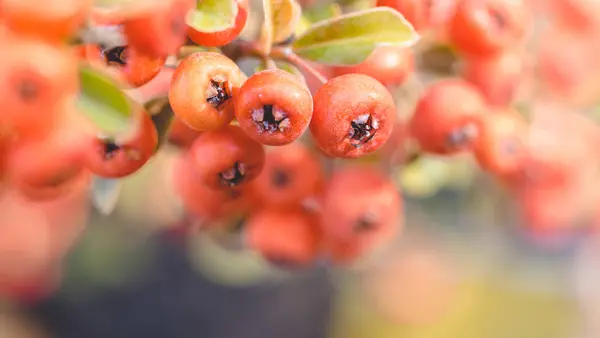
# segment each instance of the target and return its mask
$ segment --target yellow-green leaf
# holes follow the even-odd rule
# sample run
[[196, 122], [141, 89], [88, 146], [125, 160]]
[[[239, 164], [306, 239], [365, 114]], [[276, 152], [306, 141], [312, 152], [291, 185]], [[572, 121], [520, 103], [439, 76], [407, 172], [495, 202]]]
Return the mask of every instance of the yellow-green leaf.
[[216, 32], [225, 30], [232, 27], [235, 23], [238, 12], [238, 6], [235, 0], [199, 0], [195, 9], [189, 12], [186, 21], [189, 26], [198, 31], [203, 32]]
[[333, 3], [323, 6], [314, 7], [310, 9], [303, 11], [303, 15], [311, 22], [317, 22], [330, 19], [342, 15], [342, 9], [338, 3]]
[[80, 93], [76, 102], [77, 109], [83, 114], [103, 133], [112, 137], [118, 137], [127, 135], [133, 131], [137, 126], [134, 112], [135, 110], [134, 104], [130, 98], [120, 89], [120, 85], [109, 76], [88, 66], [79, 67]]
[[317, 23], [310, 28], [292, 44], [293, 52], [305, 59], [328, 65], [353, 65], [361, 63], [373, 52], [376, 47], [383, 45], [395, 45], [408, 47], [418, 42], [419, 36], [411, 24], [396, 10], [385, 7], [376, 8], [348, 14]]
[[288, 39], [294, 32], [297, 25], [299, 24], [302, 13], [301, 5], [295, 0], [269, 0], [271, 4], [270, 7], [271, 13], [270, 11], [272, 26], [272, 43], [280, 43]]
[[272, 48], [273, 42], [273, 29], [274, 25], [273, 20], [273, 15], [272, 0], [262, 0], [263, 8], [263, 22], [261, 28], [261, 32], [260, 37], [258, 43], [261, 49], [266, 55], [270, 54]]

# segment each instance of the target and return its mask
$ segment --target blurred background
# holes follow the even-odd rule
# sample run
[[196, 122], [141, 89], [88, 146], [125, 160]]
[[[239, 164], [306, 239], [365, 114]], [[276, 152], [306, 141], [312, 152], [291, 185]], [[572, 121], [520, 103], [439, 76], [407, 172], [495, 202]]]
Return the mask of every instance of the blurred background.
[[[391, 173], [404, 197], [404, 227], [392, 246], [375, 261], [345, 269], [320, 262], [308, 269], [287, 271], [269, 266], [255, 253], [239, 245], [240, 233], [211, 236], [186, 232], [189, 223], [171, 186], [173, 160], [181, 150], [167, 144], [142, 170], [124, 180], [114, 211], [108, 217], [96, 211], [87, 191], [58, 202], [59, 214], [50, 217], [43, 211], [49, 204], [33, 211], [9, 193], [0, 210], [4, 223], [19, 220], [14, 226], [36, 238], [42, 236], [38, 228], [21, 225], [44, 223], [45, 232], [53, 231], [56, 241], [73, 242], [73, 233], [82, 234], [65, 259], [48, 297], [35, 297], [36, 290], [25, 290], [25, 301], [3, 300], [0, 304], [0, 338], [167, 338], [201, 337], [206, 338], [388, 338], [600, 338], [600, 236], [591, 230], [595, 216], [587, 214], [583, 225], [569, 222], [558, 227], [536, 227], [536, 215], [543, 219], [551, 212], [561, 213], [577, 196], [595, 204], [595, 195], [585, 189], [596, 190], [599, 182], [597, 175], [548, 202], [537, 202], [535, 216], [523, 219], [518, 199], [493, 178], [479, 170], [470, 156], [447, 158], [425, 156]], [[554, 114], [585, 113], [593, 125], [598, 115], [598, 77], [581, 79], [566, 92], [563, 87], [539, 89], [539, 72], [521, 81], [512, 105], [526, 116], [550, 111]], [[552, 65], [555, 74], [572, 74], [580, 67], [588, 66], [582, 74], [597, 75], [595, 61], [582, 65], [590, 55], [572, 35], [562, 36], [565, 25], [550, 8], [554, 0], [527, 1], [535, 15], [522, 59], [536, 69], [544, 43], [557, 43], [552, 51], [569, 50], [573, 58], [558, 58]], [[409, 116], [422, 88], [435, 79], [459, 75], [462, 61], [447, 44], [428, 38], [414, 48], [419, 67], [405, 84], [390, 89], [397, 99], [399, 117]], [[311, 20], [341, 8], [351, 10], [369, 7], [370, 1], [302, 1]], [[551, 131], [556, 144], [576, 136], [581, 130], [561, 122], [539, 128]], [[253, 0], [251, 18], [243, 36], [255, 36], [261, 13], [260, 1]], [[110, 205], [114, 199], [109, 188], [101, 203]], [[600, 21], [600, 12], [588, 11], [586, 18]], [[255, 63], [241, 64], [245, 71], [252, 71]], [[0, 265], [18, 264], [9, 256]], [[581, 160], [575, 164], [586, 167], [589, 163]]]

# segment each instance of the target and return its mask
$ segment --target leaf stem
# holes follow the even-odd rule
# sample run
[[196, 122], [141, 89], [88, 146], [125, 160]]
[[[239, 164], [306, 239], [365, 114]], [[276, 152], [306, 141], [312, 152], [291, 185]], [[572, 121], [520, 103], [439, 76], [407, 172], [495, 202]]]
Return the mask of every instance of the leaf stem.
[[300, 68], [313, 77], [322, 85], [328, 81], [327, 77], [322, 74], [321, 72], [316, 69], [305, 60], [294, 53], [292, 51], [289, 47], [283, 47], [279, 48], [272, 48], [271, 56], [275, 58], [280, 58], [285, 60]]

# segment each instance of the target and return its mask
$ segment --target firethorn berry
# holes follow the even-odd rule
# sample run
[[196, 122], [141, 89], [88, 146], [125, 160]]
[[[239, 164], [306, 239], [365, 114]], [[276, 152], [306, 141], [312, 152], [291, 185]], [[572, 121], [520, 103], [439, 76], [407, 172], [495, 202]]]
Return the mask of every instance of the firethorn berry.
[[453, 4], [454, 0], [433, 0], [429, 1], [415, 0], [377, 0], [377, 6], [391, 7], [401, 13], [413, 26], [416, 30], [421, 31], [443, 23], [446, 15], [451, 12], [448, 8]]
[[402, 201], [399, 193], [391, 180], [382, 173], [372, 167], [350, 167], [336, 171], [326, 186], [322, 202], [321, 223], [328, 243], [333, 244], [330, 248], [334, 260], [350, 260], [354, 259], [393, 237], [403, 225], [402, 214]]
[[144, 112], [139, 112], [140, 118], [140, 124], [137, 133], [133, 139], [122, 144], [117, 143], [113, 139], [94, 136], [87, 141], [85, 156], [85, 164], [91, 172], [101, 177], [114, 178], [118, 178], [127, 176], [139, 170], [151, 157], [154, 153], [158, 144], [158, 138], [157, 131], [149, 115]]
[[28, 39], [24, 37], [11, 37], [6, 49], [2, 48], [0, 79], [0, 104], [2, 108], [0, 115], [0, 124], [19, 134], [36, 136], [45, 134], [51, 130], [53, 125], [71, 103], [78, 91], [77, 59], [68, 48], [59, 46], [34, 39]]
[[286, 207], [298, 205], [308, 198], [315, 196], [320, 190], [324, 175], [317, 157], [305, 146], [300, 143], [294, 143], [289, 145], [275, 148], [266, 154], [265, 166], [259, 176], [251, 183], [250, 188], [251, 194], [259, 204], [273, 208]]
[[320, 230], [313, 217], [300, 210], [262, 209], [251, 214], [246, 221], [245, 235], [248, 246], [256, 251], [267, 261], [279, 267], [304, 267], [312, 263], [319, 254], [321, 242]]
[[464, 79], [468, 81], [478, 88], [490, 104], [494, 105], [505, 106], [509, 105], [515, 97], [522, 81], [525, 69], [524, 61], [523, 57], [514, 51], [507, 51], [488, 57], [472, 57], [466, 59], [466, 66], [462, 75]]
[[450, 155], [470, 148], [478, 133], [478, 122], [482, 113], [487, 109], [485, 100], [479, 91], [469, 83], [463, 80], [451, 79], [437, 82], [430, 85], [424, 92], [418, 102], [409, 124], [410, 133], [419, 144], [422, 150], [426, 152], [443, 155]]
[[198, 138], [201, 133], [190, 128], [178, 118], [175, 117], [172, 122], [169, 128], [168, 134], [168, 138], [169, 142], [175, 145], [186, 149], [190, 148], [194, 141]]
[[311, 119], [313, 108], [312, 98], [309, 90], [299, 77], [280, 69], [268, 69], [254, 74], [243, 84], [235, 100], [235, 116], [241, 128], [253, 139], [263, 144], [273, 146], [279, 146], [291, 143], [300, 137], [308, 127]]
[[200, 180], [209, 188], [219, 190], [244, 185], [258, 176], [265, 164], [265, 152], [263, 146], [250, 138], [237, 126], [230, 125], [216, 131], [202, 133], [194, 142], [189, 150], [193, 168]]
[[193, 7], [196, 1], [192, 0], [170, 0], [161, 5], [152, 7], [152, 11], [141, 13], [133, 18], [126, 19], [123, 24], [123, 29], [129, 45], [141, 53], [158, 58], [164, 57], [175, 54], [181, 46], [185, 43], [187, 36], [187, 26], [185, 20], [187, 14]]
[[208, 221], [216, 221], [233, 214], [244, 213], [251, 209], [252, 203], [244, 189], [236, 188], [221, 190], [216, 190], [208, 188], [203, 181], [199, 179], [193, 167], [190, 156], [185, 154], [179, 156], [175, 161], [173, 168], [172, 176], [175, 191], [182, 205], [188, 213], [201, 220]]
[[509, 1], [501, 0], [465, 0], [459, 2], [449, 23], [448, 32], [449, 38], [454, 46], [463, 53], [473, 55], [492, 54], [518, 44], [524, 36], [527, 20], [526, 6], [522, 0]]
[[387, 86], [394, 86], [399, 85], [405, 82], [413, 70], [414, 64], [414, 56], [412, 51], [406, 47], [398, 46], [380, 46], [363, 62], [354, 66], [339, 66], [334, 68], [334, 74], [337, 76], [352, 73], [364, 74], [372, 77]]
[[169, 92], [169, 101], [176, 116], [194, 130], [203, 131], [215, 130], [224, 127], [232, 121], [234, 114], [233, 99], [246, 79], [246, 76], [233, 61], [220, 53], [201, 52], [190, 55], [179, 64], [173, 75], [171, 88]]
[[61, 273], [60, 268], [56, 268], [57, 271], [53, 271], [50, 273], [46, 273], [23, 280], [19, 279], [14, 281], [4, 280], [0, 283], [0, 296], [19, 302], [26, 303], [34, 303], [44, 299], [53, 294], [60, 285]]
[[248, 0], [236, 0], [237, 2], [238, 10], [236, 18], [233, 26], [222, 31], [210, 32], [206, 32], [200, 31], [191, 26], [188, 27], [188, 35], [191, 40], [200, 45], [208, 47], [220, 47], [228, 44], [238, 37], [244, 28], [248, 18], [248, 9], [249, 5]]
[[73, 34], [84, 22], [92, 6], [92, 0], [64, 0], [48, 2], [37, 0], [22, 1], [18, 0], [3, 0], [0, 4], [0, 12], [4, 23], [20, 34], [25, 34], [37, 36], [46, 40], [59, 41], [67, 38]]
[[479, 138], [475, 144], [474, 151], [475, 156], [479, 164], [483, 169], [500, 176], [506, 176], [516, 173], [521, 167], [523, 159], [526, 155], [527, 124], [524, 118], [516, 111], [507, 108], [496, 111], [491, 111], [483, 116], [481, 122]]
[[600, 5], [597, 1], [583, 0], [551, 0], [549, 3], [554, 15], [558, 20], [557, 22], [561, 23], [564, 28], [572, 29], [577, 31], [594, 33], [600, 28], [600, 18], [597, 16], [600, 9]]
[[67, 130], [67, 127], [62, 127], [55, 130], [51, 134], [44, 138], [29, 140], [15, 144], [9, 151], [7, 160], [6, 177], [9, 184], [28, 198], [38, 200], [51, 199], [65, 194], [77, 187], [81, 177], [85, 176], [82, 154], [83, 148], [79, 140], [81, 134], [74, 131]]
[[98, 51], [97, 47], [90, 47], [88, 56], [93, 62], [99, 57], [110, 67], [116, 69], [131, 86], [135, 87], [139, 87], [147, 83], [157, 76], [161, 70], [166, 60], [166, 57], [153, 57], [142, 53], [129, 45], [117, 46], [106, 49], [100, 51], [100, 56], [94, 53]]
[[355, 158], [373, 152], [386, 143], [390, 136], [395, 122], [396, 114], [396, 108], [394, 100], [390, 93], [381, 83], [369, 76], [360, 74], [345, 74], [331, 79], [318, 90], [314, 97], [314, 110], [310, 128], [311, 132], [318, 147], [328, 156], [343, 158]]

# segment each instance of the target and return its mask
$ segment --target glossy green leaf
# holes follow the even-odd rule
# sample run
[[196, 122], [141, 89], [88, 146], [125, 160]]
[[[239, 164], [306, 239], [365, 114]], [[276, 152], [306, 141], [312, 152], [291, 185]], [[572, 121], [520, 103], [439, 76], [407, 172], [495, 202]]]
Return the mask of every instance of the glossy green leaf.
[[348, 14], [317, 23], [310, 28], [292, 44], [292, 51], [304, 59], [328, 65], [354, 65], [363, 62], [379, 45], [395, 45], [408, 47], [418, 42], [419, 36], [413, 27], [398, 11], [385, 7], [376, 8]]
[[133, 103], [128, 97], [120, 88], [119, 84], [108, 75], [92, 68], [88, 66], [83, 66], [79, 68], [80, 92], [76, 102], [77, 109], [83, 114], [103, 133], [109, 136], [114, 137], [125, 135], [132, 132], [136, 128], [137, 124], [134, 115], [135, 108]]
[[92, 203], [97, 211], [104, 216], [109, 216], [114, 210], [118, 201], [122, 185], [122, 181], [118, 179], [108, 179], [94, 176], [92, 184]]
[[338, 3], [333, 3], [323, 6], [314, 7], [310, 9], [303, 11], [304, 17], [311, 22], [317, 22], [330, 19], [342, 15], [342, 9]]
[[167, 138], [170, 127], [173, 120], [174, 114], [170, 104], [167, 96], [159, 97], [152, 100], [145, 104], [145, 108], [146, 112], [150, 115], [158, 134], [158, 143], [157, 150], [164, 144]]
[[235, 0], [199, 0], [195, 10], [190, 11], [186, 19], [187, 24], [196, 30], [202, 32], [216, 32], [225, 30], [232, 27], [235, 23], [238, 12], [238, 6]]

